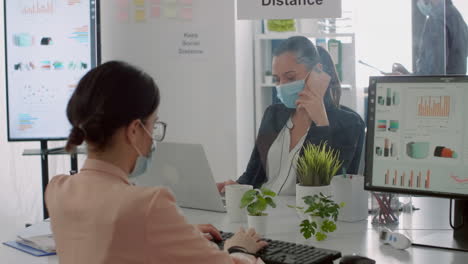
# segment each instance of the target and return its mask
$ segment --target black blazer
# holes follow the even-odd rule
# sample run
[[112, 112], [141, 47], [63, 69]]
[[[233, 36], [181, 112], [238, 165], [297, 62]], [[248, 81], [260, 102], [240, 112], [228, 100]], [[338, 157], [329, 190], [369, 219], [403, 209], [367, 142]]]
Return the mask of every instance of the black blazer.
[[[342, 107], [338, 108], [334, 107], [327, 107], [327, 114], [330, 126], [324, 127], [317, 127], [313, 122], [305, 138], [304, 145], [308, 142], [316, 144], [327, 141], [328, 145], [334, 149], [340, 151], [340, 159], [344, 161], [342, 167], [346, 168], [347, 173], [354, 174], [358, 171], [363, 144], [365, 124], [361, 117], [355, 112], [348, 108]], [[262, 120], [254, 148], [245, 172], [237, 181], [238, 183], [252, 185], [257, 189], [267, 181], [266, 167], [268, 152], [271, 146], [295, 110], [288, 108], [282, 104], [273, 104], [268, 107], [265, 112]], [[299, 154], [303, 156], [303, 148]]]

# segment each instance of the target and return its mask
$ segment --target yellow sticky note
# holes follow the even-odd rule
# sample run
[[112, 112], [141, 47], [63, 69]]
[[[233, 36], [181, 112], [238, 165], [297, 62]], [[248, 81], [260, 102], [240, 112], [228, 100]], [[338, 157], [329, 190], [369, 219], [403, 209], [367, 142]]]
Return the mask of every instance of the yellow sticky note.
[[146, 13], [144, 9], [142, 10], [135, 10], [135, 21], [138, 22], [142, 22], [146, 21]]
[[168, 4], [176, 4], [177, 3], [176, 0], [165, 0], [165, 3]]
[[144, 6], [145, 4], [145, 0], [134, 0], [134, 5], [137, 6]]
[[163, 11], [164, 17], [169, 18], [176, 18], [177, 14], [177, 8], [174, 6], [165, 6]]

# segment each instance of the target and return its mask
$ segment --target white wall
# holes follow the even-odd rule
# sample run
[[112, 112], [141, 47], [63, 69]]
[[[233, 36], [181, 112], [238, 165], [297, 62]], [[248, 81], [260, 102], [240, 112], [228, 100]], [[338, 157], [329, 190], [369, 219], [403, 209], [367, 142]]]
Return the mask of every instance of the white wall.
[[[355, 20], [356, 42], [356, 60], [362, 60], [386, 72], [391, 72], [393, 62], [398, 62], [406, 66], [408, 70], [412, 71], [412, 40], [411, 1], [407, 0], [385, 0], [381, 1], [369, 0], [355, 0]], [[369, 76], [377, 76], [382, 74], [374, 70], [357, 63], [357, 87], [367, 87], [369, 83]]]
[[[203, 0], [205, 1], [193, 1], [193, 21], [163, 18], [153, 19], [149, 18], [144, 22], [135, 22], [131, 13], [129, 22], [119, 22], [116, 18], [117, 8], [114, 1], [102, 1], [101, 17], [103, 62], [114, 59], [124, 60], [139, 66], [153, 76], [162, 93], [162, 102], [159, 117], [168, 123], [168, 133], [165, 140], [175, 142], [198, 143], [203, 144], [216, 179], [238, 178], [240, 168], [244, 167], [253, 145], [253, 126], [252, 85], [244, 74], [251, 74], [252, 69], [244, 66], [252, 57], [250, 48], [236, 41], [235, 36], [236, 32], [235, 1]], [[176, 48], [185, 32], [199, 33], [202, 48], [207, 54], [199, 57], [178, 56]], [[243, 48], [236, 58], [236, 46]], [[247, 34], [243, 34], [241, 40], [248, 40]], [[247, 27], [249, 25], [240, 23], [240, 27]], [[236, 90], [238, 82], [242, 90]], [[244, 146], [244, 141], [251, 141]]]
[[252, 21], [238, 20], [236, 23], [236, 69], [237, 121], [237, 176], [243, 173], [249, 160], [254, 144], [256, 134], [254, 128], [254, 56], [253, 51], [254, 47], [253, 32], [254, 26]]
[[452, 0], [452, 2], [456, 8], [457, 8], [464, 18], [465, 22], [467, 22], [468, 20], [468, 1], [464, 0]]

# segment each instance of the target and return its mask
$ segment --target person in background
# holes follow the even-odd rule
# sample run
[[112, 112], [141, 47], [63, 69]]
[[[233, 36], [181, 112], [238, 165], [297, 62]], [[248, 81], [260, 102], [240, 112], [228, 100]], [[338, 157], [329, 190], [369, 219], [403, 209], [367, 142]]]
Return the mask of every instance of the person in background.
[[85, 141], [88, 147], [88, 156], [80, 172], [72, 176], [63, 175], [55, 176], [48, 185], [45, 197], [51, 220], [51, 226], [56, 243], [57, 253], [61, 264], [82, 264], [155, 263], [167, 264], [198, 263], [264, 263], [252, 255], [266, 245], [252, 228], [246, 231], [242, 229], [224, 243], [224, 251], [208, 239], [221, 240], [220, 232], [211, 225], [192, 225], [188, 223], [175, 203], [175, 197], [168, 189], [160, 187], [144, 187], [134, 186], [129, 183], [129, 177], [135, 177], [144, 173], [151, 156], [157, 148], [156, 141], [162, 141], [165, 135], [166, 124], [158, 120], [158, 108], [160, 101], [159, 89], [151, 77], [142, 71], [124, 62], [112, 61], [97, 67], [86, 74], [80, 81], [67, 106], [67, 116], [72, 126], [66, 148], [70, 151]]
[[[416, 55], [416, 63], [413, 75], [421, 75], [467, 74], [468, 42], [468, 28], [461, 14], [453, 4], [451, 0], [417, 0], [417, 5], [419, 10], [426, 18], [423, 28], [418, 46], [418, 52]], [[397, 74], [410, 74], [410, 72], [399, 63], [394, 63], [392, 71]]]
[[348, 173], [353, 174], [357, 173], [363, 144], [365, 124], [359, 115], [350, 109], [345, 109], [339, 105], [341, 93], [341, 85], [333, 62], [327, 51], [322, 48], [317, 49], [311, 41], [305, 37], [297, 36], [284, 40], [274, 52], [272, 68], [277, 87], [278, 97], [282, 103], [270, 105], [266, 110], [262, 119], [255, 146], [246, 169], [242, 176], [235, 182], [231, 180], [223, 182], [217, 184], [218, 190], [223, 193], [225, 185], [240, 183], [252, 185], [256, 188], [264, 185], [281, 195], [295, 195], [295, 188], [297, 180], [295, 162], [301, 156], [303, 147], [306, 143], [317, 144], [325, 142], [332, 148], [339, 151], [343, 166]]

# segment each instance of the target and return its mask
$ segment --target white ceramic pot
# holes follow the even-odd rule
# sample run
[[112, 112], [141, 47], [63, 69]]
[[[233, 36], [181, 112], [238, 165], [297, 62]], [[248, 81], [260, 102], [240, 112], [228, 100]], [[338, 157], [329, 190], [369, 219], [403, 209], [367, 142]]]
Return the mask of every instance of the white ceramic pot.
[[318, 34], [320, 33], [319, 29], [318, 20], [316, 19], [299, 19], [298, 21], [300, 32], [303, 33]]
[[248, 222], [248, 227], [250, 228], [254, 228], [258, 234], [259, 234], [262, 236], [266, 235], [267, 227], [267, 222], [268, 216], [253, 216], [249, 215], [247, 216]]
[[313, 195], [322, 193], [327, 196], [331, 196], [332, 194], [332, 189], [331, 185], [321, 186], [302, 186], [298, 184], [296, 184], [296, 206], [297, 206], [305, 207], [306, 205], [304, 202], [303, 197], [308, 196], [313, 196]]
[[273, 84], [273, 77], [270, 75], [265, 75], [264, 78], [264, 83], [267, 84]]

